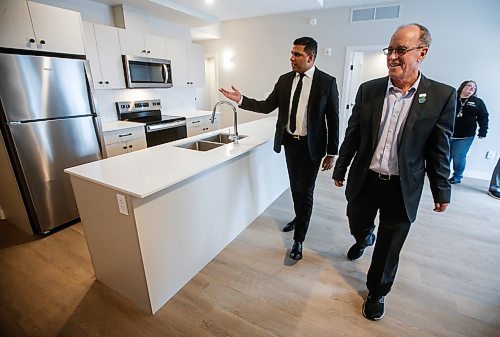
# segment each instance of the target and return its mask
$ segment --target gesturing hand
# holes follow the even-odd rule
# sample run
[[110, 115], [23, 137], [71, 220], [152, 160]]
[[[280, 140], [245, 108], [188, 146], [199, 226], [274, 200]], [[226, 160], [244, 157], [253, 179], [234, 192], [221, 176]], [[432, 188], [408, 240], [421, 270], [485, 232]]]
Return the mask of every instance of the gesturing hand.
[[237, 103], [239, 102], [242, 96], [240, 92], [236, 87], [232, 85], [231, 87], [233, 91], [229, 91], [223, 88], [220, 88], [219, 91], [221, 93], [227, 98]]

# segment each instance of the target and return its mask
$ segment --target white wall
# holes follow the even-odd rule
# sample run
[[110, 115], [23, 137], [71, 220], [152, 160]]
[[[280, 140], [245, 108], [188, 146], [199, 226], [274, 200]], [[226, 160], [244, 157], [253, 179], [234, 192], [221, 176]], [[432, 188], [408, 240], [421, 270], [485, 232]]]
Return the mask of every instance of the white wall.
[[[497, 83], [500, 76], [500, 63], [497, 58], [500, 53], [500, 21], [498, 17], [500, 10], [500, 2], [496, 0], [483, 0], [472, 3], [467, 0], [421, 0], [417, 1], [401, 0], [400, 18], [396, 20], [383, 20], [372, 22], [349, 23], [350, 8], [336, 8], [223, 22], [221, 33], [222, 39], [203, 42], [206, 53], [219, 54], [219, 85], [227, 87], [234, 83], [245, 95], [256, 98], [264, 98], [272, 89], [279, 75], [290, 70], [289, 57], [293, 40], [298, 37], [308, 35], [314, 37], [319, 43], [318, 67], [336, 77], [341, 90], [343, 81], [345, 53], [347, 46], [387, 45], [394, 30], [400, 25], [415, 22], [425, 25], [431, 32], [433, 39], [429, 54], [422, 65], [423, 73], [428, 77], [457, 87], [464, 79], [474, 79], [478, 82], [479, 95], [485, 102], [490, 112], [490, 132], [485, 140], [476, 140], [471, 149], [465, 175], [489, 179], [497, 159], [485, 159], [486, 150], [500, 151], [500, 97], [497, 93]], [[234, 65], [231, 70], [224, 69], [222, 57], [227, 50], [232, 51]], [[259, 118], [257, 114], [239, 110], [239, 116], [241, 121]], [[333, 56], [324, 56], [325, 47], [332, 47]], [[308, 21], [313, 16], [317, 18], [317, 26], [309, 26]]]

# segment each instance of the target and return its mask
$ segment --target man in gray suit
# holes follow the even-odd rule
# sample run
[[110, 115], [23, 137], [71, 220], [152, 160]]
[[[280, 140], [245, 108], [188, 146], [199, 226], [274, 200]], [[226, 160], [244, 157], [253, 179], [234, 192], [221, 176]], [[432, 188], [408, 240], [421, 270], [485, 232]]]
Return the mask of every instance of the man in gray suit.
[[[351, 165], [346, 187], [347, 209], [350, 231], [357, 242], [348, 250], [347, 256], [351, 261], [360, 258], [367, 246], [375, 245], [366, 283], [369, 293], [363, 305], [363, 314], [367, 319], [376, 320], [383, 318], [385, 297], [390, 291], [396, 275], [400, 253], [412, 223], [415, 219], [423, 188], [425, 174], [427, 174], [434, 201], [434, 212], [445, 212], [451, 196], [451, 187], [448, 180], [450, 170], [449, 155], [449, 139], [453, 130], [456, 94], [453, 87], [425, 78], [419, 68], [429, 49], [431, 38], [429, 31], [420, 24], [410, 24], [398, 28], [393, 35], [389, 45], [384, 51], [387, 56], [388, 77], [368, 81], [360, 86], [333, 174], [335, 185], [341, 188], [349, 165]], [[379, 226], [376, 237], [374, 233], [376, 212], [379, 212]]]

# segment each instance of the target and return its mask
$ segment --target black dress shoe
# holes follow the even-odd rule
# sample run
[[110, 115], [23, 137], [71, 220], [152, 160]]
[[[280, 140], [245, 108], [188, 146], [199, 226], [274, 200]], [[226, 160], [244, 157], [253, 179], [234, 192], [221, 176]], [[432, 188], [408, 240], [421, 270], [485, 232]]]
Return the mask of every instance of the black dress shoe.
[[292, 220], [292, 221], [288, 223], [288, 224], [284, 226], [282, 230], [283, 232], [287, 232], [291, 231], [295, 229], [295, 220]]
[[372, 233], [369, 241], [371, 242], [370, 244], [360, 243], [356, 242], [347, 252], [347, 256], [349, 260], [354, 260], [358, 259], [363, 255], [365, 248], [372, 245], [375, 241], [375, 235], [373, 234]]
[[385, 296], [377, 296], [369, 293], [365, 302], [364, 303], [362, 312], [364, 317], [371, 320], [380, 320], [384, 315], [384, 308]]
[[302, 243], [297, 241], [295, 241], [292, 247], [292, 249], [289, 256], [290, 256], [290, 258], [297, 261], [302, 259]]

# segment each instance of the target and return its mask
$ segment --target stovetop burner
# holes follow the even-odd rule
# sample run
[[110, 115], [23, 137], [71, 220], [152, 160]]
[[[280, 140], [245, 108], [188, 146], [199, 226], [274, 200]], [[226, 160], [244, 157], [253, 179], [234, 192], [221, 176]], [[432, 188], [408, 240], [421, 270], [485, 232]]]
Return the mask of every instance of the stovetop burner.
[[124, 121], [128, 121], [144, 123], [148, 125], [162, 123], [168, 123], [185, 120], [185, 117], [178, 116], [162, 115], [161, 112], [161, 103], [159, 99], [152, 100], [130, 101], [116, 102], [116, 107], [118, 115], [118, 119]]

